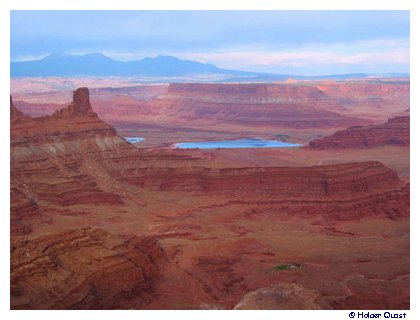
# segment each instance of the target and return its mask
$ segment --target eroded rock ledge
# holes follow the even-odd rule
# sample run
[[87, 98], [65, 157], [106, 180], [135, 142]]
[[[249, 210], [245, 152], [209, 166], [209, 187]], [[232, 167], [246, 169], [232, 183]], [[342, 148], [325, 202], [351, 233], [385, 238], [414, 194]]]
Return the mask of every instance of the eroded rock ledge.
[[356, 126], [343, 130], [338, 131], [331, 135], [310, 142], [309, 147], [313, 149], [332, 149], [355, 148], [369, 148], [384, 145], [410, 146], [410, 116], [401, 116], [399, 117], [391, 118], [385, 123], [376, 125], [364, 126]]
[[71, 230], [49, 234], [35, 239], [11, 241], [11, 309], [109, 309], [120, 308], [124, 306], [124, 301], [136, 297], [140, 307], [142, 300], [148, 300], [147, 294], [152, 290], [154, 280], [158, 278], [160, 273], [159, 265], [166, 261], [163, 252], [157, 241], [152, 238], [141, 238], [137, 237], [127, 238], [115, 236], [101, 229], [86, 228]]

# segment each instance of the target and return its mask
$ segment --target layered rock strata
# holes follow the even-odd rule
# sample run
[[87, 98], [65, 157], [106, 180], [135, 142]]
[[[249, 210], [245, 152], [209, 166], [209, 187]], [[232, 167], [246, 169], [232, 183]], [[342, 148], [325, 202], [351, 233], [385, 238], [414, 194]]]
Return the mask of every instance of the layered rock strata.
[[74, 91], [73, 102], [65, 108], [57, 111], [53, 115], [36, 118], [31, 118], [16, 109], [11, 99], [11, 225], [12, 233], [23, 234], [30, 232], [30, 227], [23, 222], [41, 213], [39, 203], [45, 201], [53, 205], [66, 206], [77, 204], [93, 204], [110, 205], [123, 203], [118, 194], [103, 191], [93, 177], [82, 168], [84, 163], [95, 155], [103, 155], [108, 152], [131, 147], [127, 142], [117, 136], [114, 128], [100, 120], [93, 111], [89, 101], [89, 93], [86, 87]]
[[147, 292], [152, 290], [153, 282], [159, 277], [160, 271], [159, 266], [165, 259], [163, 252], [156, 240], [149, 238], [124, 238], [113, 236], [101, 229], [84, 228], [49, 234], [35, 239], [11, 241], [11, 309], [113, 309], [123, 307], [125, 301], [135, 297], [139, 307], [147, 300]]
[[163, 114], [168, 117], [179, 118], [186, 120], [206, 120], [247, 125], [264, 125], [288, 128], [325, 128], [368, 123], [361, 118], [343, 116], [335, 112], [325, 110], [324, 104], [335, 104], [322, 91], [315, 87], [302, 85], [252, 84], [187, 84], [174, 83], [170, 85], [167, 93], [162, 95], [146, 104], [144, 108], [159, 114]]
[[[153, 298], [157, 307], [165, 304], [165, 292], [169, 295], [174, 282], [188, 294], [186, 283], [193, 282], [204, 298], [212, 294], [206, 301], [215, 302], [219, 298], [236, 303], [245, 292], [268, 285], [255, 283], [248, 287], [246, 280], [254, 277], [253, 271], [249, 268], [249, 278], [241, 278], [235, 268], [240, 265], [241, 255], [227, 252], [219, 258], [204, 257], [194, 260], [195, 250], [206, 253], [227, 247], [227, 243], [236, 237], [216, 236], [223, 230], [235, 230], [238, 237], [244, 237], [244, 250], [248, 248], [245, 228], [233, 225], [239, 217], [251, 227], [255, 221], [279, 222], [277, 218], [297, 217], [325, 226], [340, 220], [355, 220], [367, 217], [399, 219], [409, 216], [409, 185], [399, 179], [394, 171], [375, 161], [308, 167], [223, 168], [206, 165], [199, 157], [195, 158], [181, 151], [172, 150], [142, 151], [117, 136], [114, 128], [100, 120], [92, 109], [87, 88], [75, 90], [72, 104], [50, 116], [31, 118], [16, 109], [11, 101], [11, 303], [12, 309], [59, 309], [144, 308]], [[136, 237], [118, 236], [99, 229], [83, 228], [62, 230], [74, 221], [102, 225], [117, 234], [135, 230]], [[55, 222], [54, 216], [66, 210], [73, 212], [83, 211], [84, 217], [73, 220], [67, 216]], [[292, 288], [286, 289], [299, 299], [307, 299], [312, 303], [313, 292]], [[161, 281], [162, 267], [171, 259], [173, 277]], [[194, 221], [194, 235], [189, 231], [183, 233], [187, 216]], [[200, 214], [213, 218], [209, 235]], [[40, 217], [51, 219], [51, 223], [41, 225], [35, 221]], [[137, 199], [147, 194], [143, 205], [137, 205]], [[159, 243], [171, 253], [169, 259], [161, 249]], [[265, 248], [261, 248], [265, 258], [273, 256]], [[154, 294], [155, 282], [161, 286], [158, 293]], [[180, 255], [185, 264], [174, 262]], [[220, 247], [212, 246], [216, 240]]]
[[384, 145], [388, 145], [409, 146], [410, 142], [410, 116], [401, 116], [390, 119], [385, 123], [376, 125], [364, 126], [356, 126], [343, 130], [338, 131], [329, 136], [314, 140], [309, 143], [309, 147], [315, 149], [365, 148], [369, 148]]
[[296, 215], [307, 218], [322, 217], [332, 220], [352, 220], [367, 216], [381, 216], [395, 218], [409, 215], [409, 189], [408, 184], [399, 179], [396, 173], [379, 162], [369, 162], [350, 163], [309, 167], [280, 167], [219, 169], [201, 168], [186, 168], [168, 169], [160, 168], [158, 172], [152, 168], [136, 168], [128, 169], [119, 173], [130, 183], [155, 191], [173, 191], [190, 193], [198, 195], [203, 194], [224, 197], [228, 197], [231, 204], [252, 204], [260, 210], [268, 206], [271, 212], [277, 212], [279, 216]]

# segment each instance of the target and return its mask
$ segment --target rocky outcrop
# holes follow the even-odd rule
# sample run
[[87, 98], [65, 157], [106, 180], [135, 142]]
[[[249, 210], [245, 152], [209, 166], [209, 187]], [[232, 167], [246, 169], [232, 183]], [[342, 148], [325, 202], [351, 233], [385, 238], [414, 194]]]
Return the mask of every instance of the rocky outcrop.
[[221, 196], [228, 196], [232, 203], [253, 204], [263, 212], [267, 206], [272, 211], [284, 216], [297, 215], [308, 218], [321, 217], [332, 220], [352, 220], [367, 216], [382, 216], [394, 218], [407, 216], [409, 212], [409, 189], [407, 184], [398, 178], [397, 173], [378, 162], [372, 161], [308, 167], [279, 167], [216, 169], [196, 168], [160, 169], [156, 171], [150, 168], [141, 169], [137, 168], [121, 172], [126, 180], [132, 184], [155, 191], [172, 191]]
[[243, 298], [234, 308], [236, 310], [318, 310], [322, 309], [316, 301], [319, 295], [319, 292], [307, 288], [301, 285], [293, 284], [284, 284], [269, 287], [267, 288], [261, 288], [246, 294]]
[[15, 107], [11, 98], [11, 226], [12, 234], [27, 234], [30, 230], [29, 225], [25, 222], [40, 214], [43, 207], [39, 203], [49, 203], [49, 205], [67, 206], [79, 204], [108, 205], [117, 205], [122, 204], [121, 196], [102, 189], [94, 175], [83, 170], [83, 164], [92, 160], [104, 157], [106, 153], [133, 147], [117, 136], [114, 128], [100, 120], [90, 105], [88, 88], [80, 88], [74, 92], [73, 102], [63, 109], [56, 112], [52, 115], [38, 118], [32, 118], [24, 114]]
[[410, 142], [410, 116], [402, 116], [390, 119], [385, 123], [376, 125], [351, 127], [347, 129], [336, 132], [330, 136], [324, 137], [310, 142], [309, 147], [313, 149], [356, 148], [369, 148], [384, 145], [390, 145], [409, 146]]
[[72, 103], [65, 108], [57, 111], [52, 115], [59, 118], [66, 117], [85, 115], [93, 114], [92, 106], [91, 106], [89, 98], [89, 91], [87, 87], [79, 88], [73, 92], [73, 99]]
[[[12, 112], [11, 144], [12, 148], [16, 148], [22, 145], [35, 144], [39, 147], [48, 143], [53, 144], [59, 141], [72, 141], [93, 138], [112, 138], [117, 137], [115, 129], [98, 118], [97, 114], [93, 112], [92, 108], [89, 101], [89, 93], [87, 88], [79, 88], [74, 93], [73, 98], [73, 102], [63, 109], [56, 111], [50, 116], [45, 116], [37, 118], [31, 118], [27, 115], [23, 121], [21, 112]], [[20, 118], [20, 122], [15, 121]]]
[[107, 309], [124, 307], [124, 302], [135, 297], [139, 307], [146, 301], [153, 287], [153, 283], [160, 275], [160, 264], [164, 263], [165, 257], [157, 241], [151, 238], [123, 238], [114, 236], [100, 229], [84, 228], [54, 233], [33, 239], [11, 241], [11, 309]]

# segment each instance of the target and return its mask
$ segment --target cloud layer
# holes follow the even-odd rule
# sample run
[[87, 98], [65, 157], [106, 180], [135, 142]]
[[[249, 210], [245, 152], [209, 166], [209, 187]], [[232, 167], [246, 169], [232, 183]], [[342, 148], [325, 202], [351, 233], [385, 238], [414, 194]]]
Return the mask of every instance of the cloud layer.
[[98, 51], [117, 59], [130, 60], [161, 54], [166, 54], [213, 63], [225, 68], [270, 72], [287, 72], [309, 74], [315, 72], [330, 73], [334, 71], [376, 72], [407, 72], [409, 68], [409, 11], [129, 11], [12, 11], [11, 16], [11, 60], [25, 60], [29, 58], [37, 58], [53, 53], [85, 53]]

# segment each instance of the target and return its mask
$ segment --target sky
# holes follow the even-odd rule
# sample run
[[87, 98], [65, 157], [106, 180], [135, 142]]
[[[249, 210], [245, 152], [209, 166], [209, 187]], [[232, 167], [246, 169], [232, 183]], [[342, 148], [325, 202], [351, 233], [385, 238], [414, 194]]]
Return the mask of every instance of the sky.
[[19, 61], [39, 59], [53, 53], [68, 54], [81, 54], [99, 52], [117, 60], [126, 61], [141, 59], [148, 56], [171, 55], [179, 58], [211, 63], [223, 68], [250, 71], [289, 74], [314, 75], [352, 73], [374, 73], [409, 72], [410, 53], [409, 42], [410, 30], [409, 11], [11, 11], [11, 61]]

